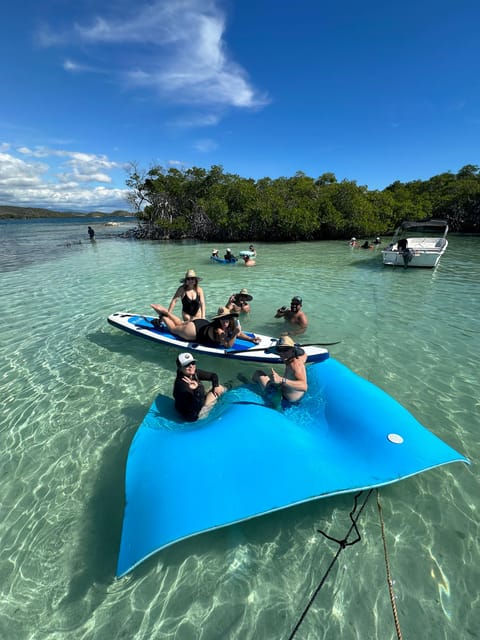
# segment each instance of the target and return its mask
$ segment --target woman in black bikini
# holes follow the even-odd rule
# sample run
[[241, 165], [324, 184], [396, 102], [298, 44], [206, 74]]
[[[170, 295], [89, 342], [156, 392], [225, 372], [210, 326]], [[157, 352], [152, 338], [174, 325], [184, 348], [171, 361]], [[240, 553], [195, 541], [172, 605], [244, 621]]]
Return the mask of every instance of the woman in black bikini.
[[171, 333], [186, 341], [199, 343], [205, 345], [223, 346], [228, 349], [232, 347], [237, 337], [244, 339], [256, 344], [259, 340], [258, 338], [246, 336], [241, 330], [239, 326], [232, 322], [232, 319], [238, 317], [238, 313], [230, 311], [225, 308], [219, 309], [219, 313], [209, 321], [205, 319], [200, 318], [184, 322], [179, 318], [171, 313], [165, 308], [158, 305], [151, 305], [157, 312]]
[[[181, 299], [182, 307], [182, 320], [189, 321], [196, 319], [205, 319], [206, 309], [204, 294], [203, 290], [198, 283], [202, 278], [197, 276], [193, 269], [189, 269], [180, 281], [182, 284], [177, 290], [172, 299], [168, 308], [168, 312], [172, 313], [177, 301]], [[157, 305], [150, 305], [157, 311]]]

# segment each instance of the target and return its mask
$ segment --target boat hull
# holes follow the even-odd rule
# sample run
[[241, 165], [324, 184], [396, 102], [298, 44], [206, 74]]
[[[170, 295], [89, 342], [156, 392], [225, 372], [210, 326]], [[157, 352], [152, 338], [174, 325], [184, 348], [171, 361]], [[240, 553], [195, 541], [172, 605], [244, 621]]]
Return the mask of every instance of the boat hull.
[[445, 252], [448, 242], [441, 248], [421, 248], [409, 247], [405, 253], [396, 249], [386, 249], [382, 251], [383, 264], [387, 266], [403, 266], [425, 268], [433, 268], [437, 266], [443, 253]]
[[445, 252], [448, 246], [447, 234], [449, 225], [443, 220], [431, 219], [420, 221], [404, 221], [396, 230], [391, 244], [382, 250], [383, 264], [387, 266], [395, 266], [429, 268], [433, 268], [437, 266], [441, 257]]

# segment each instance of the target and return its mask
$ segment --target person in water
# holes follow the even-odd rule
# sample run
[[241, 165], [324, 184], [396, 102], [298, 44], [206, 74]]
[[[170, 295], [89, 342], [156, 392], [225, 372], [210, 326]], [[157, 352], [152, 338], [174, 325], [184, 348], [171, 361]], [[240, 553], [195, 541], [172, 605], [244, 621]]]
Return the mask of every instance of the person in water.
[[266, 353], [273, 353], [279, 356], [285, 365], [283, 376], [278, 373], [275, 369], [271, 368], [269, 374], [262, 370], [257, 370], [253, 375], [253, 381], [259, 384], [262, 390], [268, 396], [275, 392], [277, 388], [281, 390], [282, 398], [290, 404], [298, 403], [303, 397], [308, 388], [306, 370], [305, 364], [307, 359], [305, 352], [288, 334], [283, 334], [278, 339], [276, 345], [266, 350]]
[[94, 240], [95, 234], [95, 233], [94, 229], [90, 226], [88, 226], [88, 229], [87, 229], [90, 240]]
[[373, 245], [370, 245], [369, 241], [368, 240], [364, 240], [366, 241], [361, 245], [360, 244], [360, 248], [365, 249], [373, 249]]
[[[199, 343], [205, 345], [221, 346], [227, 349], [232, 347], [237, 337], [241, 337], [241, 329], [236, 325], [232, 326], [231, 320], [238, 317], [238, 313], [229, 311], [228, 309], [222, 307], [220, 312], [209, 321], [205, 319], [200, 318], [185, 322], [160, 305], [151, 305], [155, 310], [163, 321], [170, 332], [180, 338], [187, 341]], [[258, 344], [259, 338], [251, 338], [247, 336], [245, 339]]]
[[[182, 320], [187, 321], [206, 317], [206, 307], [203, 289], [197, 284], [202, 280], [193, 269], [188, 269], [184, 278], [180, 280], [181, 285], [173, 296], [167, 311], [172, 312], [178, 300], [181, 300], [182, 306]], [[156, 308], [152, 304], [152, 308]]]
[[247, 255], [243, 255], [245, 256], [242, 256], [244, 262], [244, 266], [251, 267], [256, 265], [256, 261], [251, 257]]
[[230, 248], [227, 248], [225, 253], [224, 258], [227, 262], [235, 262], [237, 259], [233, 254]]
[[[208, 411], [222, 394], [225, 392], [225, 388], [219, 384], [217, 373], [197, 369], [197, 364], [192, 354], [188, 353], [182, 353], [176, 358], [177, 372], [174, 384], [173, 395], [175, 402], [175, 408], [186, 421], [193, 422], [200, 418], [205, 416]], [[212, 385], [210, 390], [207, 392], [201, 381], [209, 381]]]
[[[229, 319], [229, 324], [225, 331], [226, 331], [227, 335], [232, 335], [235, 333], [237, 338], [241, 339], [250, 343], [257, 344], [262, 340], [253, 334], [249, 335], [242, 330], [238, 317]], [[227, 307], [219, 307], [217, 312], [217, 316], [222, 316], [230, 311]]]
[[308, 325], [308, 320], [306, 315], [302, 309], [302, 297], [294, 296], [291, 301], [289, 310], [286, 306], [284, 306], [276, 310], [275, 318], [284, 318], [287, 322], [295, 327], [295, 333], [304, 333]]
[[234, 311], [238, 313], [249, 313], [251, 310], [249, 302], [253, 300], [253, 296], [249, 294], [247, 288], [242, 288], [239, 293], [233, 294], [230, 297], [226, 305], [229, 310]]

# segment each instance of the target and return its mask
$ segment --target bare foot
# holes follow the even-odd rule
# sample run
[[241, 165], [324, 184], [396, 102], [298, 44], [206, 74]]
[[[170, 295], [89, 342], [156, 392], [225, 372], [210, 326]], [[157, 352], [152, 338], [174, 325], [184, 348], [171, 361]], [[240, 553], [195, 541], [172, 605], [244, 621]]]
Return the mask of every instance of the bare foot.
[[165, 316], [163, 315], [168, 315], [168, 312], [166, 308], [160, 305], [156, 304], [151, 304], [150, 306], [157, 312], [160, 317]]

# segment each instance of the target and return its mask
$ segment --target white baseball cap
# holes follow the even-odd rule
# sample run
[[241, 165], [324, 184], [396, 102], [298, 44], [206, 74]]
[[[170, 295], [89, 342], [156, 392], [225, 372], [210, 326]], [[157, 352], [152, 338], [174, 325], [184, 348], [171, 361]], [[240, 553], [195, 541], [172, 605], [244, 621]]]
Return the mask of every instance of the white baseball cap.
[[191, 364], [196, 363], [196, 361], [192, 354], [187, 352], [188, 353], [183, 353], [178, 356], [177, 359], [177, 366], [181, 367], [185, 367]]

